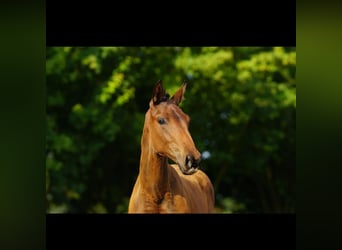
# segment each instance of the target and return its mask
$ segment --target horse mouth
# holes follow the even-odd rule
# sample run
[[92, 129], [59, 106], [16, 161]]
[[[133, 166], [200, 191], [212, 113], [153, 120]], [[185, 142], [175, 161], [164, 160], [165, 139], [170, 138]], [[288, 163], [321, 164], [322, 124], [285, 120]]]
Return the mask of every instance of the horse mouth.
[[185, 160], [185, 164], [183, 166], [179, 164], [178, 165], [183, 174], [187, 175], [191, 175], [197, 172], [199, 168], [199, 160], [195, 160], [192, 156], [188, 155]]
[[198, 170], [198, 168], [194, 168], [193, 167], [189, 168], [184, 168], [186, 169], [180, 168], [183, 174], [187, 175], [191, 175], [197, 172]]
[[[191, 175], [197, 172], [200, 166], [199, 162], [200, 162], [201, 159], [195, 160], [193, 156], [187, 155], [185, 161], [179, 161], [179, 159], [171, 159], [174, 157], [170, 157], [165, 155], [163, 156], [166, 157], [170, 160], [171, 160], [171, 163], [176, 163], [181, 171], [184, 175]], [[158, 155], [162, 156], [164, 155], [160, 154]]]

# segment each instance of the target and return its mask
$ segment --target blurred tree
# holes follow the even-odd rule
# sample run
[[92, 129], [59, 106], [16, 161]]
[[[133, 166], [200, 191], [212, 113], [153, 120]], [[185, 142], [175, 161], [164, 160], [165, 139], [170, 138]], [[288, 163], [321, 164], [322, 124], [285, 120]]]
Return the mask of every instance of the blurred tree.
[[295, 77], [296, 55], [294, 48], [211, 48], [202, 48], [201, 53], [193, 52], [191, 48], [185, 48], [175, 63], [186, 75], [190, 76], [194, 85], [185, 106], [186, 110], [191, 110], [192, 124], [192, 133], [200, 150], [208, 152], [210, 157], [205, 164], [207, 171], [212, 177], [218, 197], [218, 203], [223, 205], [224, 197], [229, 197], [245, 205], [246, 211], [269, 212], [294, 211], [295, 157], [295, 122], [296, 92]]
[[215, 186], [218, 212], [294, 212], [295, 163], [296, 63], [296, 48], [268, 47], [235, 47], [231, 48], [219, 47], [93, 47], [89, 48], [49, 47], [47, 51], [46, 71], [47, 87], [46, 185], [47, 203], [47, 212], [58, 212], [105, 213], [110, 212], [125, 213], [132, 188], [138, 172], [140, 156], [140, 141], [144, 117], [155, 82], [159, 79], [163, 80], [165, 88], [172, 94], [185, 78], [190, 82], [182, 106], [191, 118], [190, 131], [199, 150], [204, 153], [202, 166], [211, 178]]

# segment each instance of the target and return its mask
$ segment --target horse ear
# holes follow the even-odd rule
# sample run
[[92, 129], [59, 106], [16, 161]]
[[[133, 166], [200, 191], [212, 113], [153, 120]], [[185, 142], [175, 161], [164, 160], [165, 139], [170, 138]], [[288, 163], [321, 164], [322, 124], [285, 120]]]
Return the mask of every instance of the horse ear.
[[165, 91], [162, 85], [162, 81], [160, 80], [159, 79], [155, 86], [153, 90], [153, 95], [152, 100], [154, 105], [158, 105], [163, 99], [165, 95]]
[[184, 95], [186, 88], [187, 84], [186, 80], [185, 82], [184, 80], [182, 85], [176, 92], [172, 97], [171, 99], [176, 105], [180, 105], [178, 104], [184, 99]]

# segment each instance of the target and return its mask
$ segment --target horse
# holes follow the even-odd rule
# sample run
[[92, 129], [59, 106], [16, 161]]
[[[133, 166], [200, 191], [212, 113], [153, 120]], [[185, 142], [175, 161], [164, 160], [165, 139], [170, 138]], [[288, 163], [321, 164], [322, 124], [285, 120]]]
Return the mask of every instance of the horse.
[[[160, 80], [155, 85], [153, 91], [153, 95], [149, 103], [149, 108], [145, 115], [145, 119], [141, 141], [141, 151], [139, 172], [132, 191], [128, 206], [128, 213], [214, 213], [214, 188], [208, 176], [200, 169], [201, 154], [196, 148], [192, 138], [188, 130], [190, 119], [188, 115], [183, 112], [179, 106], [180, 102], [184, 99], [184, 94], [187, 84], [186, 80], [171, 98], [165, 91]], [[176, 164], [169, 164], [169, 159], [174, 163]]]

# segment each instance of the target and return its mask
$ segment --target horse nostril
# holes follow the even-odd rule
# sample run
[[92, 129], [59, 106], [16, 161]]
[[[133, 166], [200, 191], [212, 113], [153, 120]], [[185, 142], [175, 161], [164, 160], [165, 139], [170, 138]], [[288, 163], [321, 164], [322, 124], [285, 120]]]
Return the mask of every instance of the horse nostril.
[[187, 155], [186, 157], [185, 164], [186, 165], [189, 167], [191, 167], [193, 163], [193, 157], [191, 155]]
[[190, 168], [198, 168], [201, 160], [201, 157], [196, 160], [193, 156], [189, 155], [186, 156], [185, 165], [186, 165]]
[[201, 157], [196, 160], [194, 158], [193, 165], [192, 163], [193, 167], [199, 167], [201, 161]]

